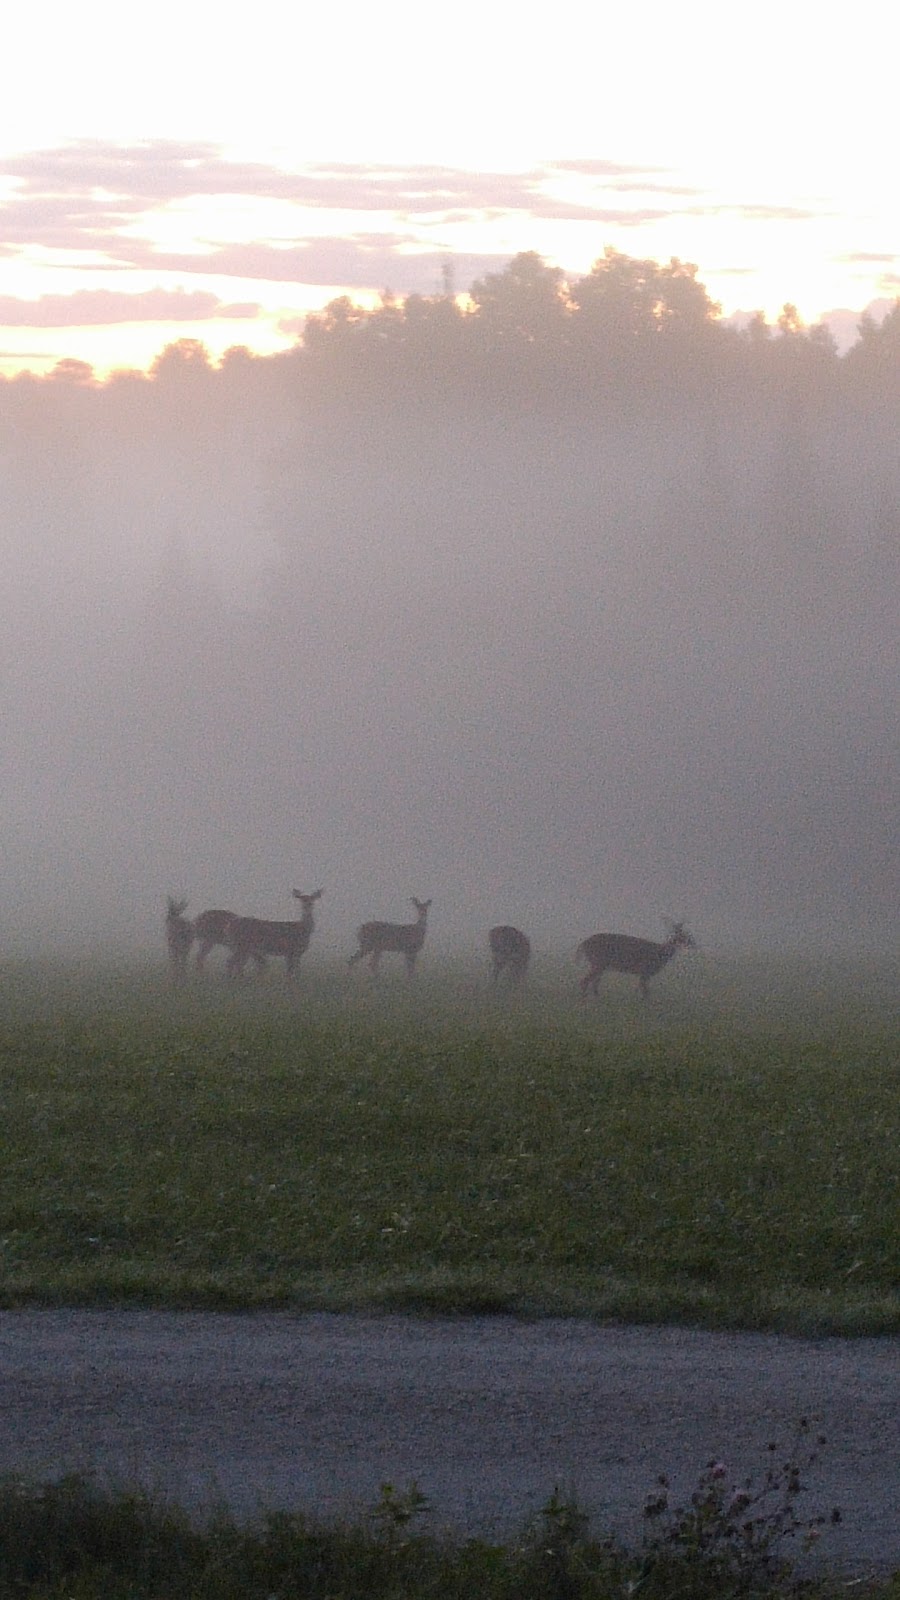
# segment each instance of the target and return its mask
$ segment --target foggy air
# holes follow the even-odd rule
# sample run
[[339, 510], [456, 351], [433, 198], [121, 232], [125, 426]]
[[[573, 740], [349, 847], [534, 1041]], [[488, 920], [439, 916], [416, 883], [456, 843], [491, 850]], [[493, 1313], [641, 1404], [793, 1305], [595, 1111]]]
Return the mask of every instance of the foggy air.
[[290, 919], [293, 887], [326, 886], [316, 917], [316, 948], [351, 954], [357, 927], [368, 917], [407, 918], [411, 896], [431, 901], [428, 950], [480, 948], [494, 923], [526, 927], [536, 949], [564, 951], [602, 927], [662, 939], [664, 914], [686, 921], [704, 945], [879, 950], [896, 939], [898, 552], [900, 548], [900, 308], [841, 357], [818, 329], [722, 326], [690, 268], [657, 268], [609, 255], [578, 285], [528, 255], [476, 286], [465, 309], [443, 295], [359, 312], [342, 301], [312, 321], [296, 351], [268, 359], [234, 351], [216, 368], [192, 341], [168, 348], [149, 375], [118, 374], [101, 385], [75, 369], [0, 382], [0, 438], [6, 614], [2, 648], [4, 781], [2, 930], [6, 949], [160, 948], [165, 899]]

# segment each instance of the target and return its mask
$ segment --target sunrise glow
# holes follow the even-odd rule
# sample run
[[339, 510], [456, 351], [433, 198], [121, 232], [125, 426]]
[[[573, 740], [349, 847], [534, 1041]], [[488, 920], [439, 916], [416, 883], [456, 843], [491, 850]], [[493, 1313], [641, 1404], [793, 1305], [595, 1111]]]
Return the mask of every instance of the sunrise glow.
[[844, 347], [866, 307], [879, 317], [900, 293], [900, 218], [893, 164], [891, 54], [880, 38], [884, 9], [867, 3], [854, 10], [854, 39], [863, 42], [864, 70], [855, 71], [838, 28], [822, 38], [820, 14], [766, 4], [723, 25], [718, 7], [690, 4], [673, 19], [662, 5], [611, 22], [577, 6], [562, 36], [472, 6], [454, 7], [453, 22], [402, 3], [385, 30], [359, 5], [343, 10], [337, 49], [334, 24], [319, 17], [290, 22], [265, 0], [247, 37], [213, 5], [162, 6], [126, 73], [108, 69], [109, 49], [126, 48], [115, 9], [98, 0], [62, 23], [51, 61], [43, 56], [39, 14], [16, 18], [11, 58], [34, 65], [13, 79], [0, 148], [0, 372], [46, 371], [60, 360], [84, 360], [100, 375], [120, 367], [146, 368], [167, 342], [199, 338], [215, 359], [233, 345], [266, 354], [292, 345], [307, 315], [341, 293], [368, 303], [380, 292], [440, 293], [448, 261], [457, 291], [525, 249], [537, 251], [567, 274], [584, 274], [607, 246], [639, 258], [689, 260], [726, 317], [762, 312], [771, 322], [790, 301], [809, 325], [825, 318]]

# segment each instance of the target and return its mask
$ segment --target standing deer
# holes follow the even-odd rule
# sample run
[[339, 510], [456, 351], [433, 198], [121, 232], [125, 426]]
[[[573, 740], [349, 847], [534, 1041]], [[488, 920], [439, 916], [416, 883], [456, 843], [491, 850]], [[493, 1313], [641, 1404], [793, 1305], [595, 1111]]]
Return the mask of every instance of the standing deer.
[[313, 907], [325, 892], [321, 888], [309, 895], [295, 889], [292, 896], [300, 901], [303, 909], [299, 919], [292, 921], [273, 921], [237, 916], [233, 917], [226, 929], [226, 943], [230, 952], [226, 966], [227, 974], [234, 978], [242, 975], [248, 959], [254, 959], [261, 967], [269, 955], [284, 956], [287, 977], [292, 977], [309, 945], [314, 926]]
[[507, 970], [513, 983], [518, 983], [524, 979], [530, 959], [531, 949], [530, 941], [524, 933], [510, 925], [499, 925], [492, 928], [489, 933], [489, 943], [492, 959], [492, 978], [496, 982], [502, 971]]
[[195, 919], [194, 926], [195, 937], [199, 942], [199, 948], [196, 957], [196, 968], [202, 972], [208, 953], [216, 946], [228, 946], [227, 936], [230, 925], [236, 918], [236, 914], [230, 911], [218, 909], [211, 909], [203, 912]]
[[414, 975], [417, 956], [424, 943], [426, 934], [427, 914], [432, 900], [421, 902], [412, 896], [411, 902], [416, 909], [417, 919], [414, 923], [400, 924], [378, 921], [367, 922], [360, 927], [357, 934], [359, 947], [349, 959], [349, 966], [368, 955], [371, 972], [377, 977], [380, 958], [386, 952], [400, 952], [404, 957], [408, 974]]
[[172, 979], [182, 979], [186, 972], [189, 952], [195, 936], [194, 924], [183, 915], [188, 903], [187, 899], [178, 901], [168, 895], [165, 928]]
[[669, 962], [679, 948], [695, 948], [695, 941], [685, 929], [683, 923], [670, 923], [670, 936], [663, 944], [626, 935], [612, 934], [596, 934], [585, 939], [578, 947], [577, 956], [589, 962], [589, 969], [580, 985], [582, 995], [586, 996], [589, 990], [597, 995], [600, 978], [608, 970], [637, 976], [642, 994], [646, 997], [650, 978]]

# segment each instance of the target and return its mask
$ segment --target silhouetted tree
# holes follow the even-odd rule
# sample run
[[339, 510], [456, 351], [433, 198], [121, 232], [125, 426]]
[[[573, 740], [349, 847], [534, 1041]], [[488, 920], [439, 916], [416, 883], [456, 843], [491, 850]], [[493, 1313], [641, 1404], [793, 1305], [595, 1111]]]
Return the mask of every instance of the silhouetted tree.
[[651, 260], [637, 260], [608, 247], [588, 275], [574, 282], [570, 289], [571, 300], [579, 312], [579, 331], [583, 337], [617, 342], [654, 335], [674, 329], [696, 336], [707, 329], [719, 315], [720, 307], [711, 300], [705, 288], [697, 279], [697, 267], [673, 258], [666, 267]]
[[489, 274], [473, 283], [469, 292], [479, 323], [486, 337], [528, 344], [558, 342], [564, 330], [567, 299], [563, 275], [560, 269], [548, 266], [536, 252], [522, 252], [513, 258], [508, 267], [499, 273]]

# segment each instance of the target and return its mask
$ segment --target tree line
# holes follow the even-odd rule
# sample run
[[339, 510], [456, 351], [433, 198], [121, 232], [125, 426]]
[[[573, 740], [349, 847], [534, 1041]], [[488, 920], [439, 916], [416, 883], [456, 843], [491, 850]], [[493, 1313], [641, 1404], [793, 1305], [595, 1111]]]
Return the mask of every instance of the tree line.
[[6, 756], [4, 896], [6, 925], [80, 929], [85, 917], [118, 929], [166, 883], [215, 883], [237, 903], [253, 904], [307, 862], [376, 904], [397, 880], [453, 885], [441, 923], [463, 931], [477, 914], [560, 933], [574, 925], [653, 927], [662, 908], [697, 922], [712, 943], [733, 936], [884, 941], [893, 925], [897, 886], [893, 820], [897, 594], [900, 569], [900, 309], [868, 322], [846, 355], [787, 308], [776, 326], [728, 327], [690, 266], [637, 261], [608, 250], [586, 277], [571, 282], [531, 252], [472, 285], [469, 297], [385, 298], [373, 311], [340, 300], [309, 321], [295, 350], [263, 358], [235, 349], [216, 365], [196, 340], [169, 346], [146, 375], [122, 372], [99, 384], [78, 365], [0, 383], [0, 476], [8, 621], [0, 651]]

